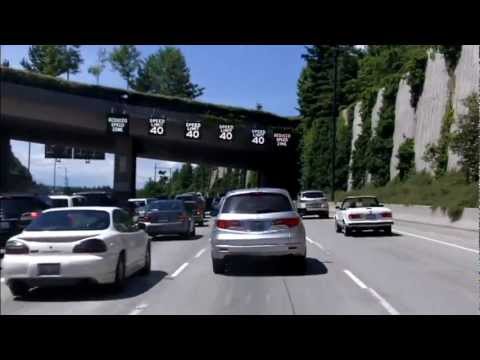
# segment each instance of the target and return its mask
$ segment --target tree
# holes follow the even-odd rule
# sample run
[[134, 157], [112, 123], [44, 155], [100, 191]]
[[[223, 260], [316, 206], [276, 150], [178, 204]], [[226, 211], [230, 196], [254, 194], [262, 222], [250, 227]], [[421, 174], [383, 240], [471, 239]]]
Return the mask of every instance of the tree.
[[21, 62], [22, 67], [29, 71], [52, 76], [59, 76], [65, 73], [78, 73], [81, 63], [84, 63], [79, 50], [80, 46], [76, 45], [69, 47], [65, 45], [33, 45], [29, 47], [28, 54], [28, 60], [24, 58]]
[[[298, 84], [298, 96], [299, 110], [302, 120], [301, 130], [302, 138], [300, 143], [301, 159], [301, 185], [305, 188], [317, 187], [323, 189], [331, 188], [331, 179], [330, 172], [331, 168], [332, 132], [331, 118], [333, 98], [334, 46], [326, 45], [316, 45], [307, 48], [303, 57], [306, 61], [306, 65], [302, 71]], [[339, 55], [338, 60], [338, 79], [337, 106], [345, 105], [351, 97], [352, 88], [346, 85], [357, 76], [358, 66], [358, 50], [351, 46], [338, 46]]]
[[101, 73], [105, 70], [106, 64], [108, 60], [107, 52], [105, 48], [101, 48], [98, 50], [97, 57], [97, 62], [93, 65], [88, 68], [88, 72], [94, 76], [96, 80], [96, 84], [99, 85], [99, 81]]
[[69, 45], [71, 46], [66, 46], [65, 53], [65, 67], [67, 75], [67, 80], [69, 80], [69, 76], [71, 72], [71, 74], [76, 74], [80, 72], [80, 66], [83, 62], [83, 60], [80, 53], [80, 45]]
[[133, 87], [135, 82], [135, 75], [139, 69], [140, 63], [140, 53], [134, 45], [120, 45], [119, 47], [115, 47], [110, 54], [108, 59], [111, 65], [114, 70], [119, 72], [122, 78], [126, 81], [127, 85], [127, 89]]
[[4, 59], [2, 63], [2, 66], [7, 68], [10, 67], [10, 64], [8, 60], [6, 59]]
[[151, 55], [144, 61], [142, 61], [135, 84], [134, 88], [139, 91], [153, 93], [170, 96], [175, 96], [192, 99], [199, 97], [203, 94], [204, 89], [198, 85], [191, 82], [190, 75], [190, 71], [187, 66], [185, 58], [179, 48], [167, 46], [159, 49], [157, 52]]
[[399, 171], [399, 177], [402, 181], [408, 178], [415, 170], [415, 156], [414, 143], [414, 139], [408, 137], [399, 147], [397, 156], [398, 160], [397, 170]]
[[480, 146], [479, 115], [479, 106], [478, 95], [474, 93], [464, 100], [464, 104], [468, 109], [468, 114], [459, 116], [458, 123], [458, 129], [454, 133], [451, 140], [451, 149], [460, 156], [460, 164], [467, 180], [471, 182], [478, 182], [479, 178], [479, 158]]
[[263, 109], [263, 105], [259, 103], [257, 103], [256, 106], [256, 110], [258, 111], [262, 111]]

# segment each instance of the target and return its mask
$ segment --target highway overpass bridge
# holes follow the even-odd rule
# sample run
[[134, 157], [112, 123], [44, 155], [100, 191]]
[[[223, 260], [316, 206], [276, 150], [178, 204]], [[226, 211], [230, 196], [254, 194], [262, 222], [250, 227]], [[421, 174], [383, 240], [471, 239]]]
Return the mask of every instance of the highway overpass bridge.
[[8, 161], [7, 150], [10, 139], [43, 143], [82, 147], [87, 149], [115, 154], [114, 181], [114, 191], [120, 200], [135, 195], [136, 157], [198, 163], [255, 170], [260, 172], [259, 185], [287, 188], [294, 196], [298, 189], [297, 149], [298, 139], [295, 131], [299, 121], [260, 111], [216, 105], [172, 97], [153, 95], [100, 86], [87, 85], [13, 69], [1, 68], [0, 169], [0, 191], [8, 191]]

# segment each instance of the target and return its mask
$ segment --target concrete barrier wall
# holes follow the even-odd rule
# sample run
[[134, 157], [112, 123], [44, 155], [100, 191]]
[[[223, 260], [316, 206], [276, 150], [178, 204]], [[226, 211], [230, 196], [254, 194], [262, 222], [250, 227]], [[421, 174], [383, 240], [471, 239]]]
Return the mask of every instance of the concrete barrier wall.
[[[446, 211], [444, 213], [440, 207], [434, 210], [429, 206], [411, 205], [412, 206], [393, 204], [386, 204], [384, 205], [393, 211], [393, 220], [405, 221], [426, 224], [449, 227], [472, 231], [479, 231], [479, 209], [473, 208], [465, 208], [460, 219], [452, 222], [449, 217]], [[333, 216], [335, 211], [335, 204], [329, 203], [331, 217]]]

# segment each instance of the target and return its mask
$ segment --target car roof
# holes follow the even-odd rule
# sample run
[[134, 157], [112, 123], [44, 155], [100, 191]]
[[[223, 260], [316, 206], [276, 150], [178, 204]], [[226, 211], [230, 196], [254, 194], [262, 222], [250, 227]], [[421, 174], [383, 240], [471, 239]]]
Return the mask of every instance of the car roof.
[[321, 190], [305, 190], [301, 191], [301, 193], [316, 192], [320, 192], [325, 193], [325, 191]]
[[224, 197], [229, 197], [235, 195], [245, 194], [258, 193], [274, 193], [289, 196], [289, 194], [287, 190], [279, 188], [268, 188], [264, 187], [266, 188], [255, 188], [243, 189], [233, 190], [227, 193]]
[[78, 195], [49, 195], [48, 197], [51, 199], [62, 199], [77, 198], [81, 198], [84, 196]]
[[72, 211], [87, 210], [99, 211], [103, 211], [111, 213], [115, 210], [122, 210], [121, 208], [115, 207], [111, 207], [91, 206], [84, 206], [80, 207], [66, 207], [54, 208], [43, 211], [44, 213], [51, 212], [66, 210]]
[[153, 199], [151, 198], [131, 198], [127, 200], [130, 201], [145, 201], [149, 199]]
[[109, 193], [105, 191], [87, 191], [83, 192], [75, 192], [74, 195], [84, 195], [93, 194], [98, 195], [103, 194], [108, 195]]

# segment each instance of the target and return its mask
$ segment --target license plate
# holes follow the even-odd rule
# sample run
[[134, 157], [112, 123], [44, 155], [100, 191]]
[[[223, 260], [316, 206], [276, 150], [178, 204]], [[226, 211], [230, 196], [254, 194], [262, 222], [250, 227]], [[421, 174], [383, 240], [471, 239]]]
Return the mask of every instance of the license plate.
[[368, 214], [366, 217], [367, 220], [375, 220], [376, 218], [377, 217], [373, 214]]
[[0, 222], [0, 229], [9, 229], [10, 227], [10, 223], [8, 222]]
[[38, 264], [38, 275], [60, 275], [60, 264]]
[[267, 225], [267, 223], [262, 221], [255, 221], [250, 223], [250, 230], [253, 231], [263, 231], [266, 229]]

